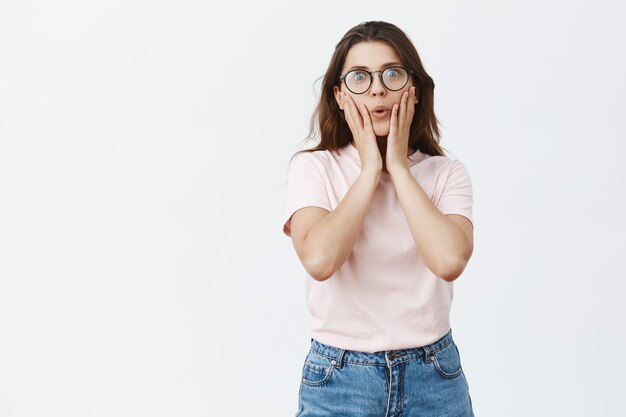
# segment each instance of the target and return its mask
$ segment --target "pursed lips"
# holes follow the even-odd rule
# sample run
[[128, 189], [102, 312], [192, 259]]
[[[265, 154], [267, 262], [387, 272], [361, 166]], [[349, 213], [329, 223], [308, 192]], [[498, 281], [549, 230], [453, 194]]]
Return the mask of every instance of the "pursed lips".
[[378, 106], [371, 110], [370, 109], [370, 113], [375, 116], [380, 117], [385, 116], [389, 113], [389, 109], [387, 107], [383, 106]]

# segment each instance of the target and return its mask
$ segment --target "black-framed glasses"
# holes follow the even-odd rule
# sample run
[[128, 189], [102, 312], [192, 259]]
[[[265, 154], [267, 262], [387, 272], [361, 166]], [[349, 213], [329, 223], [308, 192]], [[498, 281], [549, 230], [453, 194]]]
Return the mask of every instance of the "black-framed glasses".
[[379, 71], [369, 71], [362, 69], [355, 69], [339, 77], [339, 81], [343, 81], [350, 92], [357, 94], [362, 94], [368, 91], [373, 81], [373, 74], [377, 72], [384, 87], [391, 91], [398, 91], [405, 87], [409, 79], [409, 75], [414, 73], [411, 69], [407, 69], [399, 66], [392, 66]]

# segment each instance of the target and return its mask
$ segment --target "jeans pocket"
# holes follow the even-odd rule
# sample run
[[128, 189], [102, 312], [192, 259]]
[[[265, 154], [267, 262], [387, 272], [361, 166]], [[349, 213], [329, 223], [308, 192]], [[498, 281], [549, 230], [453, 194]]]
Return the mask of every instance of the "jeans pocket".
[[302, 383], [311, 386], [321, 386], [326, 384], [329, 380], [333, 372], [334, 366], [331, 364], [331, 360], [325, 356], [319, 354], [312, 350], [310, 350], [306, 357], [302, 372]]
[[462, 369], [460, 360], [460, 356], [456, 343], [452, 342], [443, 348], [431, 353], [431, 360], [433, 363], [435, 369], [439, 375], [445, 378], [450, 379], [458, 377], [462, 373]]

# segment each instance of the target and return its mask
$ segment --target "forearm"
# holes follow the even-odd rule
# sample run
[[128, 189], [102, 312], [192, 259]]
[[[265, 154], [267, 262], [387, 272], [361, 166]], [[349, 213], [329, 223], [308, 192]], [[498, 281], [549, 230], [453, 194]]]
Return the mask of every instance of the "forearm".
[[380, 175], [380, 171], [363, 171], [347, 192], [336, 208], [314, 225], [309, 232], [305, 240], [310, 247], [315, 248], [317, 263], [316, 271], [324, 271], [317, 279], [321, 281], [328, 279], [337, 270], [343, 265], [350, 255], [363, 227], [364, 220], [371, 204]]
[[407, 168], [390, 172], [402, 208], [408, 223], [412, 235], [416, 243], [416, 247], [426, 266], [436, 275], [447, 281], [454, 280], [450, 278], [459, 268], [463, 268], [466, 261], [464, 252], [467, 248], [463, 231], [440, 211], [432, 202], [429, 197]]

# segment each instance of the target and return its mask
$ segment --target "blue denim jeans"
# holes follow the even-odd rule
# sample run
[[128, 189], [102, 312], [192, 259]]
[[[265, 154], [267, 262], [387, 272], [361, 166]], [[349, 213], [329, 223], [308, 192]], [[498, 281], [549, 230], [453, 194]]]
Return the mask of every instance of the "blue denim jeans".
[[450, 329], [444, 336], [430, 345], [407, 349], [370, 353], [346, 350], [323, 344], [313, 339], [303, 367], [299, 395], [297, 417], [445, 417], [449, 416], [474, 417], [467, 381], [461, 366], [460, 355]]

